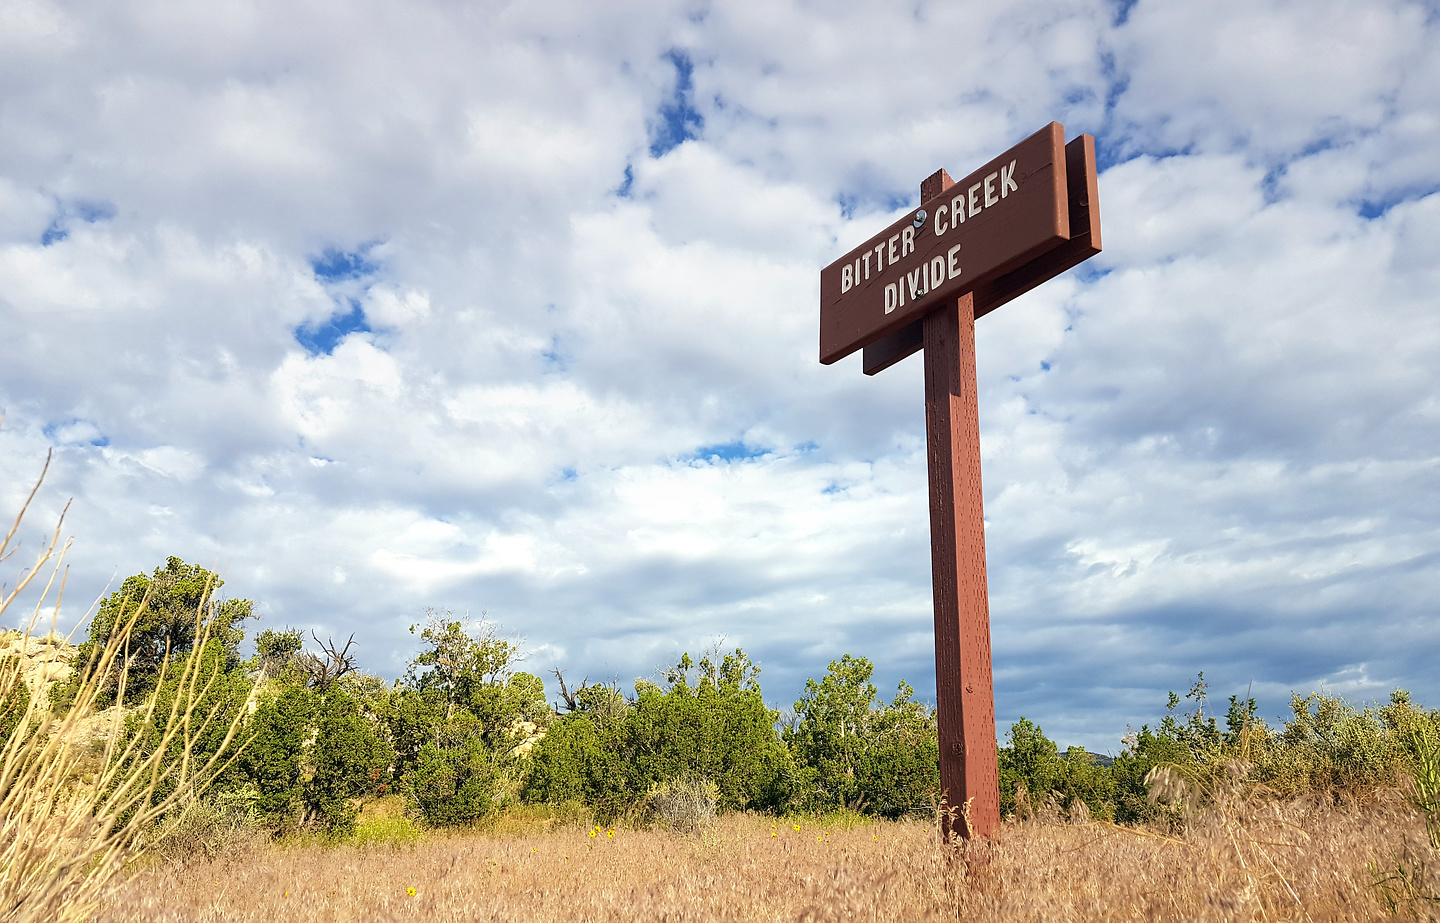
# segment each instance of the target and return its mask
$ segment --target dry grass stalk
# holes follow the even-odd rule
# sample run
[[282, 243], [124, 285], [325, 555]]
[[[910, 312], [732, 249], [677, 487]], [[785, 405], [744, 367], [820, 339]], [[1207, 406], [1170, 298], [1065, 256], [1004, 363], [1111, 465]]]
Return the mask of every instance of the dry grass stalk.
[[1361, 808], [1336, 808], [1317, 801], [1235, 801], [1222, 812], [1193, 814], [1185, 831], [1173, 836], [1097, 823], [1011, 823], [993, 840], [942, 846], [935, 824], [878, 822], [843, 828], [750, 815], [722, 815], [701, 835], [684, 836], [659, 830], [605, 830], [576, 826], [543, 833], [431, 836], [409, 846], [265, 847], [200, 864], [153, 866], [118, 891], [100, 916], [101, 923], [307, 919], [335, 921], [717, 920], [908, 921], [974, 919], [1001, 921], [1306, 921], [1343, 923], [1384, 919], [1387, 911], [1367, 865], [1392, 858], [1398, 843], [1426, 844], [1421, 820], [1401, 799], [1392, 799]]
[[[61, 717], [52, 716], [44, 694], [23, 695], [26, 704], [0, 751], [0, 921], [63, 923], [87, 919], [135, 847], [142, 832], [166, 811], [205, 787], [222, 768], [219, 759], [240, 729], [239, 716], [231, 721], [218, 756], [198, 761], [192, 758], [193, 744], [217, 722], [216, 712], [199, 713], [196, 707], [216, 678], [204, 673], [200, 656], [165, 662], [157, 689], [170, 677], [179, 690], [168, 710], [157, 710], [158, 695], [152, 694], [134, 708], [126, 708], [124, 653], [134, 617], [118, 628], [88, 664], [77, 665], [82, 677], [73, 707]], [[28, 641], [53, 594], [52, 632], [63, 592], [64, 557], [71, 543], [61, 541], [63, 512], [46, 546], [0, 602], [0, 618], [42, 574], [47, 577], [23, 635]], [[18, 657], [0, 665], [0, 701], [18, 701], [25, 681]], [[0, 545], [0, 561], [13, 555], [16, 535], [45, 475], [44, 470]], [[110, 677], [118, 677], [117, 706], [101, 712], [97, 705]], [[125, 734], [127, 718], [155, 728], [158, 736], [147, 747], [141, 734]], [[100, 724], [106, 731], [99, 754], [84, 744], [82, 731]], [[196, 635], [203, 646], [209, 627], [200, 623]], [[157, 792], [174, 784], [171, 793], [160, 798]]]

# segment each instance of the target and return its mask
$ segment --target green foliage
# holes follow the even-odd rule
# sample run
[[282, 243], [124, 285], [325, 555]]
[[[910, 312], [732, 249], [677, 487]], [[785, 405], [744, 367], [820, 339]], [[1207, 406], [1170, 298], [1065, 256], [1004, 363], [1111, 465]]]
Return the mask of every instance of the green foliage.
[[259, 705], [249, 724], [249, 742], [236, 764], [235, 783], [257, 792], [252, 805], [260, 819], [275, 833], [294, 829], [306, 817], [335, 835], [353, 831], [356, 813], [355, 800], [384, 786], [394, 754], [380, 724], [363, 713], [360, 700], [337, 684], [322, 693], [298, 683], [282, 683], [277, 693]]
[[267, 677], [292, 682], [299, 682], [303, 676], [300, 658], [303, 647], [303, 633], [298, 629], [287, 628], [279, 630], [265, 629], [256, 636], [256, 648], [255, 667], [265, 673]]
[[503, 717], [510, 720], [530, 722], [542, 726], [548, 723], [552, 714], [547, 698], [543, 681], [540, 677], [524, 672], [516, 672], [507, 679], [504, 686], [503, 703]]
[[799, 805], [810, 811], [865, 810], [891, 818], [926, 811], [939, 793], [937, 733], [934, 714], [914, 700], [912, 687], [902, 681], [890, 705], [880, 702], [877, 689], [870, 681], [874, 668], [869, 660], [848, 655], [830, 664], [827, 675], [819, 681], [807, 680], [804, 695], [794, 704], [795, 720], [783, 735], [797, 765], [795, 797]]
[[343, 689], [332, 685], [323, 695], [319, 711], [312, 754], [313, 773], [304, 786], [303, 799], [308, 812], [335, 834], [353, 834], [358, 810], [354, 800], [375, 790], [394, 755], [389, 743], [376, 733], [375, 727], [361, 714], [357, 701]]
[[1403, 741], [1386, 722], [1384, 714], [1374, 709], [1357, 710], [1336, 696], [1313, 694], [1303, 697], [1293, 694], [1291, 703], [1292, 717], [1278, 737], [1266, 740], [1255, 757], [1255, 779], [1286, 795], [1311, 792], [1361, 791], [1394, 784], [1406, 756]]
[[445, 724], [433, 742], [426, 743], [420, 750], [414, 765], [405, 776], [406, 788], [426, 822], [433, 826], [461, 826], [475, 823], [494, 809], [499, 775], [483, 738], [478, 720], [468, 716]]
[[[172, 556], [149, 576], [139, 574], [131, 576], [102, 602], [91, 623], [88, 639], [79, 646], [76, 663], [84, 665], [101, 650], [112, 633], [134, 618], [125, 653], [127, 697], [137, 699], [153, 691], [165, 659], [186, 655], [193, 649], [201, 624], [209, 625], [211, 641], [223, 652], [223, 670], [233, 670], [239, 663], [239, 645], [244, 635], [238, 624], [253, 616], [250, 600], [219, 600], [214, 596], [224, 582], [215, 574], [197, 565], [186, 565], [180, 558]], [[52, 687], [52, 702], [63, 709], [73, 700], [82, 670], [76, 670], [70, 681]], [[113, 703], [116, 683], [112, 677], [108, 695], [98, 703], [103, 707]]]
[[[1248, 784], [1259, 784], [1281, 796], [1320, 795], [1331, 798], [1362, 797], [1376, 789], [1394, 786], [1419, 764], [1412, 741], [1415, 729], [1436, 728], [1440, 734], [1440, 714], [1415, 707], [1404, 690], [1397, 690], [1385, 707], [1360, 709], [1330, 695], [1292, 696], [1291, 716], [1277, 733], [1256, 716], [1254, 700], [1231, 696], [1223, 733], [1214, 718], [1205, 716], [1206, 700], [1203, 673], [1186, 698], [1194, 703], [1194, 710], [1178, 719], [1168, 714], [1156, 732], [1147, 727], [1125, 739], [1126, 747], [1113, 766], [1117, 820], [1128, 822], [1154, 821], [1175, 813], [1148, 800], [1145, 779], [1152, 769], [1163, 766], [1182, 777], [1202, 798], [1222, 785], [1225, 774], [1237, 763], [1248, 770]], [[1180, 700], [1171, 692], [1169, 710], [1173, 713]]]
[[435, 689], [443, 696], [446, 706], [446, 718], [451, 717], [458, 706], [467, 706], [474, 710], [489, 711], [488, 699], [495, 695], [495, 686], [502, 685], [509, 672], [509, 666], [518, 654], [518, 646], [497, 636], [495, 625], [483, 619], [474, 623], [467, 617], [456, 619], [450, 610], [429, 609], [425, 626], [410, 625], [412, 635], [419, 628], [419, 633], [426, 646], [411, 662], [406, 678], [409, 685], [420, 690]]
[[592, 806], [608, 817], [617, 814], [635, 798], [634, 793], [629, 789], [619, 751], [618, 726], [601, 729], [591, 717], [581, 712], [562, 717], [552, 722], [545, 736], [533, 749], [524, 792], [526, 801], [551, 804], [582, 802]]
[[[232, 739], [227, 748], [225, 741], [231, 722], [246, 709], [253, 683], [241, 672], [227, 668], [232, 664], [223, 640], [211, 639], [200, 648], [180, 656], [154, 689], [151, 709], [134, 711], [127, 718], [123, 729], [128, 741], [135, 741], [139, 754], [150, 755], [160, 747], [165, 727], [172, 722], [200, 730], [187, 740], [185, 735], [173, 737], [167, 746], [166, 764], [178, 766], [199, 766], [214, 756], [226, 762], [240, 753], [245, 738]], [[167, 797], [186, 781], [183, 771], [162, 779], [156, 784], [156, 801]], [[236, 777], [232, 767], [216, 781], [222, 787]], [[187, 677], [183, 666], [192, 657], [200, 661]], [[127, 688], [126, 701], [132, 701]]]
[[760, 670], [738, 649], [722, 658], [703, 656], [695, 686], [691, 686], [683, 672], [671, 672], [667, 691], [648, 683], [637, 684], [635, 700], [625, 720], [619, 746], [632, 792], [646, 793], [652, 786], [677, 778], [706, 779], [716, 784], [721, 809], [776, 808], [785, 802], [787, 777], [791, 771], [789, 756], [774, 729], [778, 715], [766, 707], [756, 677]]
[[25, 719], [30, 703], [31, 696], [28, 686], [19, 675], [20, 665], [18, 657], [12, 657], [0, 662], [0, 677], [13, 678], [14, 681], [5, 681], [0, 701], [0, 748], [3, 748], [17, 728]]
[[1114, 774], [1080, 747], [1070, 747], [1062, 757], [1055, 743], [1048, 739], [1039, 726], [1022, 717], [1007, 733], [1009, 746], [998, 748], [1001, 810], [1003, 815], [1026, 816], [1039, 802], [1052, 797], [1059, 808], [1070, 811], [1077, 802], [1084, 804], [1093, 818], [1114, 819]]
[[422, 748], [435, 740], [440, 729], [446, 722], [447, 701], [437, 689], [416, 689], [398, 686], [379, 707], [379, 716], [384, 725], [395, 753], [393, 776], [401, 779], [417, 764]]
[[758, 669], [739, 649], [723, 657], [706, 655], [697, 663], [687, 655], [665, 675], [667, 687], [637, 681], [635, 699], [628, 701], [610, 685], [585, 686], [575, 694], [579, 710], [554, 722], [532, 753], [525, 789], [526, 800], [556, 803], [580, 799], [607, 819], [637, 805], [646, 792], [676, 779], [702, 780], [714, 785], [719, 804], [725, 808], [777, 809], [786, 802], [792, 766], [788, 753], [775, 731], [776, 714], [765, 706], [757, 679]]
[[237, 764], [239, 773], [258, 790], [254, 807], [261, 820], [277, 833], [292, 827], [298, 820], [303, 786], [302, 773], [306, 744], [313, 729], [318, 703], [316, 694], [297, 684], [286, 684], [277, 696], [261, 703], [252, 718], [249, 729], [250, 739]]

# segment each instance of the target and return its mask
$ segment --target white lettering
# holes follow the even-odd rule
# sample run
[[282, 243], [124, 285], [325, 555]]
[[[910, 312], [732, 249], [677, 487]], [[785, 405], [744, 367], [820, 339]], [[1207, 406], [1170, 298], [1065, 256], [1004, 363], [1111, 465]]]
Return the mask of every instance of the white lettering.
[[864, 276], [867, 281], [870, 277], [870, 258], [871, 254], [868, 250], [863, 256], [864, 270]]
[[936, 256], [929, 262], [930, 272], [930, 288], [938, 288], [946, 279], [946, 261], [944, 257]]
[[931, 287], [930, 283], [929, 264], [925, 262], [922, 266], [922, 282], [923, 286], [921, 294], [928, 294]]
[[841, 289], [842, 293], [848, 292], [853, 285], [853, 272], [851, 264], [848, 264], [842, 268], [841, 277]]
[[890, 283], [885, 286], [884, 293], [884, 313], [888, 314], [893, 312], [899, 303], [899, 293], [898, 286], [894, 283]]
[[947, 206], [943, 204], [937, 207], [935, 215], [934, 226], [935, 235], [940, 236], [944, 234], [948, 228], [942, 218], [948, 210]]
[[901, 235], [897, 234], [889, 238], [888, 242], [887, 257], [888, 255], [887, 266], [892, 265], [899, 260], [899, 256], [896, 250], [896, 245]]
[[974, 217], [979, 214], [981, 207], [979, 203], [978, 194], [982, 187], [981, 184], [977, 183], [968, 189], [968, 213], [969, 217]]
[[1012, 160], [1008, 168], [1002, 167], [1000, 174], [1000, 193], [1002, 198], [1006, 196], [1009, 191], [1018, 191], [1018, 186], [1014, 178], [1014, 173], [1016, 165], [1016, 161]]
[[901, 257], [903, 257], [907, 255], [915, 249], [914, 238], [916, 229], [912, 226], [906, 226], [902, 231]]
[[903, 277], [901, 281], [898, 285], [899, 293], [899, 305], [904, 307], [905, 301], [905, 287]]
[[861, 277], [860, 260], [857, 258], [854, 263], [854, 284], [858, 287], [861, 281]]
[[877, 274], [883, 270], [884, 266], [884, 252], [885, 244], [882, 242], [881, 244], [877, 245], [874, 251], [876, 254], [876, 270]]
[[955, 196], [952, 200], [950, 208], [953, 218], [953, 225], [963, 224], [966, 218], [965, 203], [965, 196], [963, 194]]
[[997, 204], [999, 200], [995, 193], [994, 186], [994, 182], [998, 175], [997, 173], [993, 173], [986, 176], [983, 181], [984, 189], [984, 206], [988, 208]]
[[948, 279], [954, 279], [960, 276], [961, 272], [961, 268], [956, 257], [961, 249], [961, 245], [957, 244], [948, 250], [947, 257]]
[[918, 269], [906, 274], [905, 279], [909, 286], [911, 301], [915, 300], [923, 293], [921, 289], [921, 279], [922, 269]]

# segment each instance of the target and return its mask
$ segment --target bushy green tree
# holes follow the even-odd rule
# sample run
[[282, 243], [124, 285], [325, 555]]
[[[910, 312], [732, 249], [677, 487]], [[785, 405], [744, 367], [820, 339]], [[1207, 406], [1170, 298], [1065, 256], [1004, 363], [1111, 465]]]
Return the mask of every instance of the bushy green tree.
[[[1068, 812], [1078, 800], [1085, 805], [1092, 817], [1110, 819], [1114, 817], [1114, 782], [1109, 768], [1100, 764], [1083, 748], [1071, 746], [1063, 756], [1038, 725], [1023, 717], [1007, 733], [1008, 746], [999, 748], [998, 761], [1002, 815], [1022, 814], [1053, 796], [1058, 806]], [[1022, 789], [1026, 794], [1026, 804], [1019, 804], [1017, 796]]]
[[437, 690], [445, 700], [447, 718], [452, 717], [458, 706], [490, 711], [485, 701], [497, 695], [495, 688], [502, 687], [519, 652], [516, 645], [499, 637], [495, 625], [487, 620], [473, 621], [467, 617], [457, 618], [448, 610], [430, 609], [425, 626], [411, 625], [410, 632], [419, 634], [425, 646], [411, 662], [406, 677], [409, 685], [418, 690]]
[[312, 755], [313, 772], [304, 787], [303, 799], [308, 812], [327, 826], [332, 833], [342, 834], [354, 832], [357, 813], [354, 800], [374, 791], [383, 772], [393, 760], [393, 749], [361, 713], [357, 701], [337, 684], [327, 688], [319, 707]]
[[[232, 722], [247, 709], [254, 683], [241, 671], [232, 669], [228, 649], [222, 640], [214, 639], [180, 657], [164, 674], [155, 688], [153, 709], [133, 711], [125, 720], [124, 732], [129, 740], [135, 740], [141, 753], [153, 753], [163, 745], [169, 754], [164, 762], [169, 774], [158, 781], [155, 792], [156, 800], [170, 796], [187, 767], [204, 765], [212, 756], [227, 762], [241, 751], [245, 738], [238, 736], [225, 743]], [[163, 732], [171, 713], [182, 716], [189, 712], [189, 725], [203, 730], [190, 740], [188, 748], [183, 737], [173, 737], [166, 745]], [[200, 662], [188, 681], [184, 678], [183, 661], [197, 657]], [[238, 770], [233, 767], [216, 781], [222, 788], [236, 779]]]
[[933, 713], [914, 700], [912, 688], [902, 681], [893, 702], [884, 705], [870, 680], [874, 667], [868, 659], [847, 655], [831, 663], [825, 678], [807, 680], [803, 695], [794, 705], [794, 720], [783, 734], [797, 766], [795, 794], [799, 804], [809, 810], [868, 810], [891, 817], [925, 811], [939, 791], [937, 730]]
[[304, 646], [303, 633], [298, 629], [287, 628], [279, 630], [265, 629], [256, 636], [256, 647], [255, 668], [264, 672], [267, 677], [289, 682], [299, 682], [304, 678], [299, 659]]
[[[223, 654], [220, 662], [224, 671], [234, 670], [240, 662], [239, 645], [244, 635], [239, 623], [252, 617], [253, 603], [243, 599], [220, 600], [216, 595], [224, 583], [215, 573], [172, 556], [150, 575], [138, 574], [125, 579], [120, 588], [105, 598], [92, 620], [88, 638], [78, 648], [76, 663], [84, 665], [100, 652], [113, 632], [135, 619], [125, 651], [126, 696], [137, 701], [154, 689], [164, 660], [189, 653], [196, 644], [198, 628], [205, 624], [211, 640]], [[81, 669], [69, 681], [56, 684], [52, 690], [52, 702], [64, 709], [73, 699]], [[104, 697], [98, 703], [102, 708], [112, 703], [117, 686], [112, 680], [108, 698]]]
[[504, 686], [503, 701], [503, 718], [510, 721], [524, 721], [543, 726], [547, 724], [552, 714], [546, 695], [544, 681], [538, 676], [525, 672], [516, 672], [507, 678]]
[[380, 705], [379, 715], [395, 752], [393, 776], [397, 779], [403, 778], [417, 763], [421, 749], [428, 744], [434, 743], [446, 720], [448, 704], [441, 693], [434, 689], [416, 689], [398, 685]]
[[478, 721], [469, 715], [445, 723], [433, 742], [428, 742], [420, 749], [414, 764], [405, 775], [405, 786], [426, 822], [434, 826], [460, 826], [472, 824], [490, 813], [495, 806], [499, 776], [490, 751], [485, 744]]
[[703, 779], [714, 784], [723, 808], [775, 808], [787, 801], [792, 765], [775, 729], [776, 714], [765, 706], [758, 681], [759, 668], [739, 649], [727, 655], [707, 655], [698, 662], [686, 655], [664, 675], [664, 685], [639, 681], [633, 701], [625, 699], [612, 685], [586, 685], [575, 694], [576, 711], [552, 722], [545, 736], [533, 749], [524, 793], [527, 800], [554, 802], [581, 799], [604, 816], [613, 816], [636, 804], [652, 787], [678, 778]]
[[578, 712], [553, 720], [543, 739], [532, 749], [523, 797], [528, 801], [538, 803], [585, 802], [607, 816], [617, 814], [636, 800], [637, 794], [632, 789], [620, 754], [618, 725], [601, 729], [586, 713]]
[[237, 764], [240, 776], [258, 790], [256, 809], [264, 822], [277, 832], [292, 826], [298, 819], [303, 789], [302, 769], [305, 763], [306, 745], [314, 728], [318, 696], [299, 684], [291, 683], [283, 686], [278, 694], [258, 706], [249, 726], [249, 740]]
[[649, 683], [636, 684], [636, 699], [625, 718], [620, 751], [634, 792], [642, 794], [652, 786], [679, 777], [707, 779], [717, 787], [721, 809], [778, 807], [786, 800], [792, 767], [788, 754], [774, 727], [778, 716], [765, 705], [758, 680], [759, 668], [738, 648], [732, 654], [703, 656], [698, 665], [699, 675], [693, 687], [683, 672], [672, 670], [667, 676], [668, 690]]

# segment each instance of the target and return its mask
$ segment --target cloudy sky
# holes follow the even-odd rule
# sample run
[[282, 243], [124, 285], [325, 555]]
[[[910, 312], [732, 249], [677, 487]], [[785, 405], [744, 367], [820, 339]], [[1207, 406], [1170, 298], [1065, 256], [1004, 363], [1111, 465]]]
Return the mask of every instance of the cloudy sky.
[[1440, 6], [1423, 2], [1041, 0], [1021, 3], [567, 2], [4, 0], [0, 10], [0, 514], [12, 515], [51, 446], [56, 458], [25, 535], [30, 552], [68, 498], [75, 545], [62, 621], [73, 624], [105, 589], [174, 555], [221, 570], [227, 594], [256, 600], [260, 623], [356, 637], [365, 668], [393, 678], [416, 649], [407, 630], [430, 605], [489, 615], [526, 644], [529, 670], [628, 681], [720, 639], [758, 659], [768, 700], [779, 708], [844, 652], [871, 657], [887, 695], [901, 677], [934, 697], [921, 358], [867, 379], [858, 358], [818, 364], [818, 270], [917, 204], [919, 181], [942, 165], [959, 177], [1052, 120], [1097, 137], [1105, 253], [978, 322], [980, 403], [998, 719], [1002, 731], [1023, 713], [1060, 741], [1108, 751], [1203, 669], [1217, 698], [1252, 687], [1268, 718], [1282, 714], [1291, 690], [1377, 700], [1399, 685], [1440, 706], [1440, 57]]

